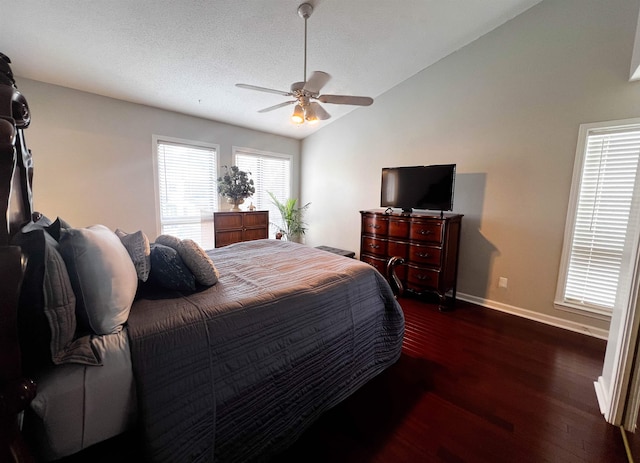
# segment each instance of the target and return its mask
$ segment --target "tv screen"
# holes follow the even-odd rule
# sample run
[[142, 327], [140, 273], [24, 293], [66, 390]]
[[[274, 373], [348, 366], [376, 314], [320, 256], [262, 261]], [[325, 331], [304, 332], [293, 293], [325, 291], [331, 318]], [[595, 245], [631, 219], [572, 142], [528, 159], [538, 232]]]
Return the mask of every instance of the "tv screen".
[[381, 195], [381, 207], [402, 208], [404, 212], [410, 212], [414, 209], [419, 209], [445, 211], [451, 211], [453, 207], [453, 201], [456, 164], [438, 165], [382, 168]]

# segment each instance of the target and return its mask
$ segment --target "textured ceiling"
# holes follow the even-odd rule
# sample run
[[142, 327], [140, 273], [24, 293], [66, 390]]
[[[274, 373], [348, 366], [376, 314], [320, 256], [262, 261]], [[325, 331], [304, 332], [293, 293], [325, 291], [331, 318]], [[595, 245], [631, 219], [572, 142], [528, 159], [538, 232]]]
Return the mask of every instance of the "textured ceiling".
[[[104, 0], [3, 0], [0, 9], [0, 51], [11, 58], [13, 71], [18, 76], [106, 96], [301, 139], [353, 110], [364, 111], [368, 108], [330, 104], [322, 105], [333, 117], [314, 126], [295, 126], [289, 122], [292, 105], [262, 114], [258, 110], [286, 101], [288, 97], [236, 88], [237, 82], [288, 91], [292, 82], [303, 80], [304, 22], [296, 13], [301, 1], [283, 0]], [[530, 0], [309, 0], [315, 9], [308, 21], [308, 74], [315, 70], [325, 71], [333, 77], [320, 92], [375, 97], [541, 1]]]

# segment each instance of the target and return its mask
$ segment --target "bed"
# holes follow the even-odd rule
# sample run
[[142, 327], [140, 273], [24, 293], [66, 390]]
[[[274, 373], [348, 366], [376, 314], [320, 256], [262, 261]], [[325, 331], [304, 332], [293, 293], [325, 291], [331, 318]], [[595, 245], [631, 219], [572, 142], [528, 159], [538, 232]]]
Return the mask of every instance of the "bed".
[[[141, 430], [146, 460], [153, 462], [193, 461], [198, 462], [267, 461], [290, 445], [318, 418], [399, 359], [404, 329], [404, 315], [387, 281], [371, 265], [293, 242], [258, 240], [205, 251], [195, 246], [199, 261], [210, 264], [209, 273], [202, 277], [181, 252], [187, 240], [165, 243], [158, 236], [150, 246], [149, 281], [143, 282], [140, 272], [146, 271], [125, 240], [142, 232], [128, 234], [99, 224], [76, 229], [59, 218], [52, 220], [33, 211], [31, 193], [32, 159], [23, 137], [30, 120], [26, 100], [16, 89], [7, 57], [0, 56], [0, 194], [5, 213], [0, 221], [0, 295], [2, 299], [0, 325], [0, 419], [3, 455], [10, 461], [29, 461], [32, 454], [42, 461], [53, 461], [130, 430]], [[69, 247], [86, 239], [108, 244], [105, 252], [90, 262], [103, 262], [121, 281], [69, 260]], [[184, 257], [182, 270], [169, 273], [160, 261], [160, 250]], [[195, 286], [184, 287], [172, 285], [185, 268], [195, 278]], [[102, 307], [104, 298], [119, 309], [105, 316]], [[173, 283], [162, 286], [160, 276]], [[26, 314], [40, 317], [32, 323]], [[70, 287], [61, 276], [69, 274]]]

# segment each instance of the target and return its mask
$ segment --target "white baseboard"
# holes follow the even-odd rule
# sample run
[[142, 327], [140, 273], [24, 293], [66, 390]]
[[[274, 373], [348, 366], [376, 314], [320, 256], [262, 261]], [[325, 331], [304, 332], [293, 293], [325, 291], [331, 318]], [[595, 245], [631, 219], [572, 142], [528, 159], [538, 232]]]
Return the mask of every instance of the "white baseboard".
[[597, 381], [593, 381], [593, 386], [596, 390], [596, 396], [598, 399], [598, 405], [600, 408], [600, 413], [606, 416], [609, 409], [609, 393], [608, 395], [604, 383], [604, 379], [600, 375]]
[[608, 330], [595, 327], [536, 312], [521, 308], [462, 293], [457, 293], [457, 298], [478, 305], [488, 308], [511, 314], [557, 327], [584, 334], [601, 339], [608, 340]]

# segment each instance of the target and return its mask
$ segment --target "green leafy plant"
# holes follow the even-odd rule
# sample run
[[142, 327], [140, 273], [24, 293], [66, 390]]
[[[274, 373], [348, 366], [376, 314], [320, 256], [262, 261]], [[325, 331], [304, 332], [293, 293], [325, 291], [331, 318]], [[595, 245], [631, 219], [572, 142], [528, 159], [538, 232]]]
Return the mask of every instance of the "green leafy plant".
[[303, 214], [309, 207], [311, 203], [308, 203], [300, 207], [296, 207], [297, 199], [290, 198], [282, 202], [271, 192], [268, 192], [272, 200], [272, 202], [278, 209], [281, 215], [282, 220], [281, 224], [271, 223], [278, 228], [279, 232], [287, 239], [292, 241], [296, 241], [307, 231], [306, 224], [303, 220]]
[[218, 193], [227, 198], [237, 201], [252, 196], [255, 192], [254, 181], [248, 177], [252, 174], [241, 170], [236, 166], [232, 166], [229, 169], [227, 166], [223, 166], [227, 172], [222, 176], [218, 177], [217, 182], [218, 182], [217, 187]]

